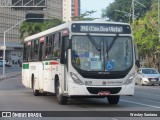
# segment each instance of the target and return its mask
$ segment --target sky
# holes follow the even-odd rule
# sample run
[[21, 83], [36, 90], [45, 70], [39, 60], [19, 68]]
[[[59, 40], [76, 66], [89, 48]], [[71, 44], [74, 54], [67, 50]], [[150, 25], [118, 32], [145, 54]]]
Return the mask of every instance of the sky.
[[114, 1], [115, 0], [81, 0], [81, 12], [82, 14], [86, 12], [86, 11], [90, 11], [93, 10], [98, 12], [93, 13], [91, 17], [97, 18], [101, 18], [102, 10], [103, 9], [105, 9], [108, 5]]

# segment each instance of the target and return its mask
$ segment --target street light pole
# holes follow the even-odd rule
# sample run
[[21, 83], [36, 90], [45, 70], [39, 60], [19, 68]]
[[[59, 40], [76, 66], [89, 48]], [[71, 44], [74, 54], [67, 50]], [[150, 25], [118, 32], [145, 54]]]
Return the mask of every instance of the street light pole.
[[5, 57], [6, 51], [5, 38], [5, 31], [4, 34], [4, 39], [3, 52], [3, 79], [5, 76]]
[[10, 28], [5, 31], [4, 32], [4, 39], [3, 52], [3, 79], [5, 76], [5, 64], [6, 50], [6, 33], [15, 27], [22, 22], [26, 20], [27, 19], [24, 19], [22, 20]]
[[142, 6], [142, 7], [146, 8], [147, 7], [136, 0], [132, 0], [132, 21], [134, 25], [134, 20], [135, 8], [135, 3], [134, 5], [135, 2]]
[[123, 11], [118, 10], [114, 10], [114, 11], [122, 13], [127, 14], [129, 18], [129, 24], [130, 22], [130, 17], [133, 15], [131, 13]]
[[46, 20], [47, 19], [54, 19], [52, 18], [27, 18], [29, 19], [24, 19], [20, 21], [10, 28], [5, 31], [4, 32], [4, 39], [3, 52], [3, 78], [5, 78], [5, 64], [6, 50], [6, 39], [5, 36], [6, 38], [6, 33], [15, 27], [22, 22], [26, 20], [33, 19], [38, 19], [36, 20], [42, 19]]

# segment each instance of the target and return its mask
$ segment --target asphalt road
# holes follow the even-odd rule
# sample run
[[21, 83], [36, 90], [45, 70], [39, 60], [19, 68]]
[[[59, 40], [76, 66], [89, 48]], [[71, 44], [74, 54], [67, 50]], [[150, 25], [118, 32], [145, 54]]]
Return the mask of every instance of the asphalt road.
[[[47, 96], [33, 96], [32, 91], [33, 90], [24, 87], [21, 83], [21, 76], [17, 76], [17, 77], [5, 79], [1, 81], [0, 82], [0, 111], [112, 111], [117, 113], [118, 114], [122, 114], [116, 111], [135, 111], [133, 112], [142, 111], [154, 111], [156, 114], [158, 110], [159, 112], [160, 110], [160, 86], [136, 86], [135, 91], [135, 95], [133, 96], [122, 96], [118, 105], [109, 105], [106, 99], [107, 98], [95, 99], [97, 98], [69, 99], [69, 100], [67, 105], [60, 105], [57, 103], [57, 99], [56, 97], [51, 95]], [[108, 118], [104, 114], [104, 117], [97, 118], [100, 120], [137, 120], [137, 117], [133, 118], [121, 117], [116, 117], [112, 116]], [[138, 120], [147, 120], [145, 119], [152, 120], [159, 120], [160, 118], [153, 117], [148, 118], [147, 117], [143, 118], [138, 118]], [[88, 116], [87, 120], [91, 120], [89, 119], [95, 120], [95, 116], [94, 118]], [[71, 120], [75, 118], [65, 117], [66, 118], [64, 119]], [[76, 118], [76, 120], [79, 119], [86, 119], [81, 117], [80, 118]], [[7, 120], [9, 118], [3, 118], [3, 120]], [[55, 119], [62, 119], [59, 117]], [[0, 118], [0, 120], [2, 120], [2, 118]], [[18, 120], [17, 117], [16, 120]]]

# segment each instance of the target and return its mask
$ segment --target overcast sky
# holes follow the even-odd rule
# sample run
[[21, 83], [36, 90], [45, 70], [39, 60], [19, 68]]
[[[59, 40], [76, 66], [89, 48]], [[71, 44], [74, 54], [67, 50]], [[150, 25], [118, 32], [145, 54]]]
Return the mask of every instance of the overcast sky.
[[81, 13], [85, 13], [85, 11], [92, 11], [90, 10], [98, 11], [91, 16], [92, 17], [97, 18], [101, 18], [102, 10], [102, 9], [106, 8], [109, 4], [113, 2], [115, 0], [81, 0]]

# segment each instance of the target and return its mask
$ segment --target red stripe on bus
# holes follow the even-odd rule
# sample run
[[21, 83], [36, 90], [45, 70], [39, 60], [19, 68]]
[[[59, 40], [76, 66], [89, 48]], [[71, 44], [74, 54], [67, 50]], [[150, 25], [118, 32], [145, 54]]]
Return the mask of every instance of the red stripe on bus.
[[50, 65], [56, 65], [60, 63], [57, 62], [50, 62]]

